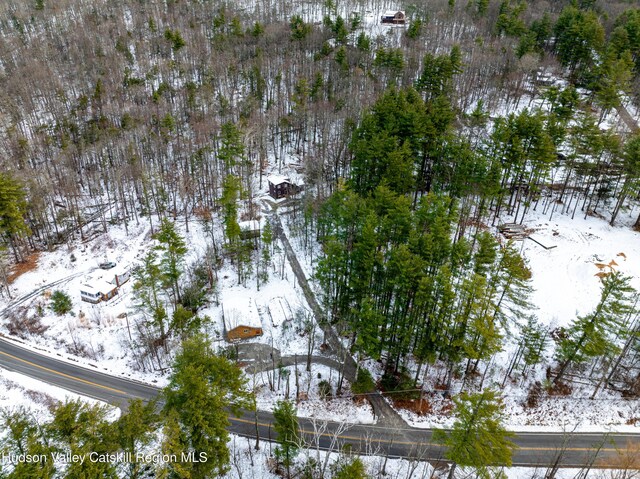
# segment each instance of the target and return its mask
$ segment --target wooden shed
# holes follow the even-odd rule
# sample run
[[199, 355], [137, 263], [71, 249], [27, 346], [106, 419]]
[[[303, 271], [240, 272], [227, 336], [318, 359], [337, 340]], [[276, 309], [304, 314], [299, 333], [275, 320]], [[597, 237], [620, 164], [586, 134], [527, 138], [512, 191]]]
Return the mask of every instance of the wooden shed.
[[381, 19], [381, 23], [386, 24], [406, 24], [406, 19], [405, 12], [397, 10], [388, 10], [383, 13]]
[[225, 337], [227, 341], [232, 342], [263, 335], [262, 323], [255, 304], [251, 299], [240, 296], [233, 296], [228, 294], [221, 299], [223, 314], [223, 318]]

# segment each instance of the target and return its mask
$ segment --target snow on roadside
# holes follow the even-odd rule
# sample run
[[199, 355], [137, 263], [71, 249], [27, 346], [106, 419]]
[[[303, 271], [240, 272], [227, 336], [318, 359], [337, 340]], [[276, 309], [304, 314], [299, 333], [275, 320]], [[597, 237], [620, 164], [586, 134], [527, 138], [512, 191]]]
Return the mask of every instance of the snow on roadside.
[[[142, 319], [134, 304], [133, 289], [133, 278], [120, 287], [118, 295], [107, 302], [92, 304], [80, 300], [81, 284], [113, 279], [113, 270], [102, 270], [97, 267], [101, 261], [114, 261], [120, 266], [132, 269], [139, 264], [155, 243], [151, 236], [151, 228], [148, 220], [142, 218], [139, 225], [130, 224], [127, 233], [122, 225], [110, 225], [109, 231], [86, 242], [74, 241], [51, 252], [42, 252], [36, 269], [23, 274], [12, 284], [12, 296], [18, 298], [60, 279], [77, 274], [77, 276], [37, 294], [14, 309], [16, 315], [34, 319], [42, 330], [40, 333], [24, 333], [21, 341], [26, 347], [57, 358], [118, 375], [123, 375], [162, 386], [166, 383], [166, 376], [157, 371], [142, 371], [131, 352], [137, 339], [136, 324]], [[278, 349], [285, 355], [307, 353], [307, 338], [303, 331], [305, 321], [313, 317], [284, 254], [282, 245], [277, 242], [274, 255], [274, 265], [269, 270], [269, 281], [257, 287], [255, 278], [249, 279], [244, 286], [237, 284], [236, 270], [226, 262], [218, 273], [218, 298], [210, 297], [209, 304], [199, 311], [200, 317], [209, 316], [211, 320], [208, 333], [222, 348], [230, 346], [222, 339], [224, 328], [222, 317], [223, 305], [218, 302], [225, 299], [256, 303], [265, 335], [249, 341], [266, 343]], [[213, 235], [219, 236], [223, 230], [217, 222], [212, 226], [213, 232], [207, 231], [202, 223], [192, 218], [187, 233], [183, 219], [176, 221], [177, 228], [189, 246], [186, 262], [190, 266], [204, 255]], [[57, 289], [69, 294], [73, 304], [72, 312], [62, 316], [55, 315], [49, 308], [49, 295]], [[269, 310], [276, 302], [284, 306], [279, 318]], [[0, 333], [10, 337], [8, 320], [4, 320], [0, 326]], [[0, 309], [10, 304], [6, 298], [0, 298]], [[318, 336], [315, 342], [316, 353], [321, 342]], [[152, 217], [155, 228], [159, 225], [158, 217]]]
[[[53, 251], [41, 253], [37, 268], [18, 277], [12, 285], [13, 298], [18, 298], [46, 285], [71, 275], [77, 276], [43, 291], [13, 309], [14, 315], [33, 319], [41, 331], [37, 333], [22, 333], [25, 346], [58, 359], [71, 361], [75, 364], [156, 384], [163, 379], [157, 372], [140, 371], [131, 355], [131, 340], [129, 334], [135, 340], [135, 315], [133, 311], [133, 279], [121, 286], [118, 294], [108, 302], [93, 304], [82, 301], [80, 295], [81, 285], [99, 281], [111, 281], [115, 270], [101, 270], [97, 264], [106, 261], [116, 262], [118, 266], [133, 269], [153, 244], [149, 222], [141, 220], [139, 225], [130, 224], [128, 235], [123, 225], [110, 225], [108, 233], [100, 234], [86, 242], [75, 240]], [[71, 313], [60, 316], [54, 314], [49, 308], [49, 295], [56, 290], [64, 291], [71, 299], [73, 304]], [[195, 239], [201, 235], [197, 224], [192, 224], [188, 240], [197, 246], [191, 250], [197, 250], [202, 242]], [[3, 320], [0, 331], [10, 337], [8, 320]], [[9, 304], [6, 298], [1, 298], [0, 309]], [[154, 227], [159, 224], [158, 219], [153, 217]]]
[[[50, 407], [56, 403], [79, 399], [86, 403], [97, 405], [105, 405], [107, 404], [92, 398], [80, 395], [6, 369], [0, 368], [0, 411], [7, 412], [13, 411], [20, 407], [30, 411], [39, 422], [50, 419]], [[109, 405], [111, 411], [108, 417], [109, 420], [116, 420], [120, 414], [120, 409]]]
[[[228, 479], [258, 478], [263, 479], [277, 479], [284, 476], [273, 471], [274, 462], [273, 455], [276, 444], [261, 442], [259, 451], [254, 450], [255, 440], [243, 437], [231, 435], [228, 445], [231, 452], [231, 467], [229, 472], [221, 477]], [[428, 462], [413, 461], [404, 459], [386, 458], [382, 456], [361, 456], [360, 458], [364, 464], [368, 475], [373, 478], [427, 478], [432, 477], [433, 468]], [[322, 467], [326, 460], [328, 465], [326, 477], [330, 476], [329, 471], [332, 464], [339, 460], [340, 455], [334, 452], [330, 453], [310, 447], [301, 450], [295, 459], [294, 470], [299, 470], [304, 464], [315, 463]]]
[[[301, 394], [305, 399], [297, 402], [296, 406], [298, 416], [340, 422], [345, 422], [361, 424], [375, 424], [375, 420], [372, 407], [367, 403], [359, 405], [355, 403], [351, 396], [350, 386], [347, 380], [343, 380], [343, 388], [340, 397], [334, 397], [328, 400], [322, 398], [320, 392], [320, 381], [327, 381], [331, 386], [331, 396], [335, 395], [338, 381], [338, 371], [320, 364], [312, 364], [310, 373], [305, 370], [304, 357], [298, 367], [298, 381]], [[250, 380], [249, 385], [255, 384], [256, 397], [258, 410], [273, 411], [277, 401], [287, 399], [287, 390], [289, 391], [288, 398], [294, 402], [296, 395], [295, 367], [285, 367], [274, 370], [257, 373]], [[273, 392], [268, 385], [271, 381], [275, 387]]]

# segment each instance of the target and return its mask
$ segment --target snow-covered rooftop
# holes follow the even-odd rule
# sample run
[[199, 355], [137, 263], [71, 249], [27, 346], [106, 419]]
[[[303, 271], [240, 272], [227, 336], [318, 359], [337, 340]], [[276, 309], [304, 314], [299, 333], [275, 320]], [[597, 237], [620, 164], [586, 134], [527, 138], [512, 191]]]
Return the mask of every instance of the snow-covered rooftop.
[[221, 295], [221, 302], [224, 318], [225, 328], [229, 331], [239, 326], [245, 326], [257, 328], [262, 328], [262, 323], [254, 300], [249, 296], [244, 288], [235, 288], [224, 291]]
[[85, 283], [81, 285], [81, 290], [90, 294], [103, 293], [111, 291], [117, 286], [103, 279], [92, 279], [91, 282]]
[[271, 176], [267, 176], [267, 181], [272, 184], [277, 185], [290, 182], [289, 178], [281, 175], [269, 175]]
[[252, 220], [248, 221], [243, 221], [238, 223], [239, 227], [240, 227], [241, 231], [255, 231], [260, 229], [260, 222], [256, 220]]

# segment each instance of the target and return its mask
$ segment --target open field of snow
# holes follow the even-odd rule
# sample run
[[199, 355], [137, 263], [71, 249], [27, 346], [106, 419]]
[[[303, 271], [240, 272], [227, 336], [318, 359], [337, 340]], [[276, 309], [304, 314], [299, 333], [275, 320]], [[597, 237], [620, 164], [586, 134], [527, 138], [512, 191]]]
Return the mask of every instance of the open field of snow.
[[528, 215], [526, 227], [534, 230], [532, 237], [551, 249], [546, 249], [530, 240], [525, 240], [522, 244], [522, 253], [527, 260], [532, 272], [532, 283], [534, 290], [531, 300], [538, 307], [536, 314], [543, 323], [552, 326], [565, 326], [577, 316], [593, 310], [600, 297], [601, 281], [597, 274], [603, 272], [618, 271], [633, 278], [630, 284], [640, 291], [640, 233], [633, 231], [629, 226], [630, 214], [618, 221], [619, 226], [611, 226], [605, 220], [590, 216], [585, 219], [583, 213], [577, 212], [575, 218], [555, 212], [550, 220], [550, 211], [545, 215], [538, 211]]

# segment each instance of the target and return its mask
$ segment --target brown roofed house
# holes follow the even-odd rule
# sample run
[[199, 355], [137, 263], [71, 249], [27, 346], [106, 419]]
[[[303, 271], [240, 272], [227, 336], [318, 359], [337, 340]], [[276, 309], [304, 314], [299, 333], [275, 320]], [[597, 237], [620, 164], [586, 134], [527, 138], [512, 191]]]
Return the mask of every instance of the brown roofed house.
[[247, 298], [240, 298], [232, 297], [227, 295], [227, 298], [222, 298], [221, 303], [222, 303], [225, 337], [229, 342], [233, 342], [263, 335], [262, 323], [256, 307], [253, 301]]

